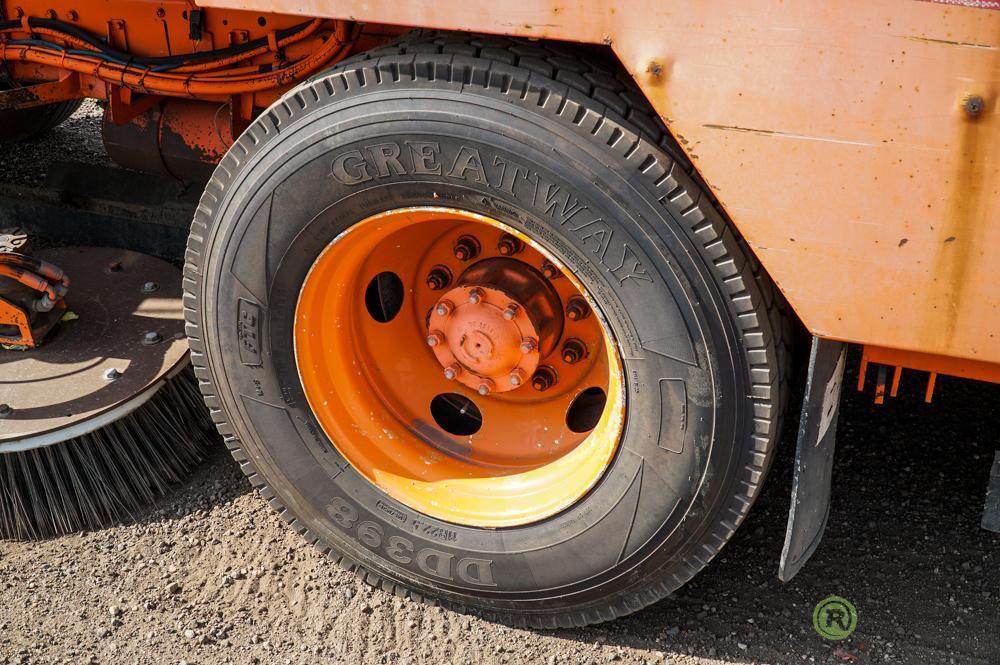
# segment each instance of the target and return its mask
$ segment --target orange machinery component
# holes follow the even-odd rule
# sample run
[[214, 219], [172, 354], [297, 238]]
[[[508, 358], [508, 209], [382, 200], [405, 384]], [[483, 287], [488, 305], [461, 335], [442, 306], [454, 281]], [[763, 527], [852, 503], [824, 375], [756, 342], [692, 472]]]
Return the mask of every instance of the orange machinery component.
[[273, 11], [444, 29], [477, 31], [609, 45], [630, 72], [809, 330], [821, 337], [972, 361], [971, 368], [1000, 363], [1000, 289], [996, 289], [996, 248], [1000, 246], [1000, 120], [1000, 13], [981, 1], [849, 0], [833, 3], [772, 0], [543, 1], [499, 0], [448, 0], [396, 2], [256, 0], [200, 0], [202, 6], [231, 9], [268, 8]]
[[132, 0], [66, 2], [59, 10], [37, 0], [0, 3], [0, 86], [0, 108], [23, 108], [83, 97], [106, 99], [105, 136], [110, 155], [124, 165], [169, 173], [181, 179], [203, 179], [238, 134], [261, 109], [268, 106], [293, 84], [346, 56], [360, 35], [352, 22], [257, 12], [206, 10], [187, 0], [150, 1]]
[[70, 285], [70, 279], [59, 267], [47, 262], [17, 253], [0, 253], [0, 345], [27, 348], [36, 347], [59, 320], [66, 307], [63, 299]]

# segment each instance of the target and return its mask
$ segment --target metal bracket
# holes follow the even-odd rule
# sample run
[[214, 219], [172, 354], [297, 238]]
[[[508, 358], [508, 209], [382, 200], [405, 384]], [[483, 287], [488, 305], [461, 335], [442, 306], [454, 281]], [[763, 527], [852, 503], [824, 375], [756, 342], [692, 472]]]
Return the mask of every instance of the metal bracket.
[[806, 388], [798, 433], [791, 502], [784, 545], [779, 566], [779, 579], [784, 582], [791, 580], [806, 563], [818, 546], [824, 532], [830, 508], [831, 480], [841, 389], [846, 358], [847, 344], [813, 336]]

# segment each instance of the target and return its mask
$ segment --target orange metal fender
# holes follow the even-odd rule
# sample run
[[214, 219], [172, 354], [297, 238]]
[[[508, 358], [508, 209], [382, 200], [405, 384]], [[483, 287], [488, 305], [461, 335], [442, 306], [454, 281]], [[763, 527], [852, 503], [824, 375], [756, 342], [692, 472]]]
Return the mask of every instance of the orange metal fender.
[[523, 2], [511, 0], [360, 1], [298, 0], [202, 0], [201, 6], [267, 11], [609, 44], [627, 67], [810, 331], [822, 337], [1000, 364], [1000, 291], [993, 280], [997, 263], [990, 248], [1000, 247], [1000, 142], [997, 95], [1000, 90], [1000, 11], [909, 0], [856, 0], [788, 3], [777, 0], [644, 0], [626, 3], [604, 0]]

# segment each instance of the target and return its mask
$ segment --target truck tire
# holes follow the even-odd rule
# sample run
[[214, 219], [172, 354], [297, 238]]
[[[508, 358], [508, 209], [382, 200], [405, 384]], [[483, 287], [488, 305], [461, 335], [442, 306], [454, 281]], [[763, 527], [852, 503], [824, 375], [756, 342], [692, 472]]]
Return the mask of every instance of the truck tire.
[[25, 109], [0, 110], [0, 144], [24, 141], [49, 131], [67, 120], [80, 106], [83, 100], [71, 100]]
[[650, 605], [684, 584], [717, 554], [747, 514], [768, 469], [781, 423], [787, 353], [780, 297], [747, 248], [683, 164], [646, 102], [617, 70], [590, 49], [489, 37], [441, 34], [412, 37], [344, 63], [290, 92], [253, 123], [224, 158], [202, 196], [189, 239], [185, 275], [188, 326], [193, 362], [214, 421], [252, 484], [291, 526], [340, 564], [382, 590], [519, 625], [552, 629], [607, 621]]

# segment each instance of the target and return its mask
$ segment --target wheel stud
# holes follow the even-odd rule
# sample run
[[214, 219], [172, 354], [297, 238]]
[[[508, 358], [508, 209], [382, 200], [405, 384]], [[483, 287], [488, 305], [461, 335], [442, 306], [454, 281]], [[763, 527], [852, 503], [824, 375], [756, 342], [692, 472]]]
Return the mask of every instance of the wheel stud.
[[574, 364], [578, 362], [586, 356], [586, 347], [582, 341], [576, 338], [569, 338], [564, 344], [562, 350], [562, 360], [568, 364]]
[[433, 347], [443, 343], [445, 341], [445, 337], [443, 333], [438, 330], [433, 331], [427, 336], [426, 341], [427, 345]]
[[471, 303], [475, 304], [479, 304], [482, 300], [485, 295], [484, 291], [480, 288], [477, 287], [470, 290], [468, 298]]
[[557, 383], [558, 378], [554, 369], [547, 365], [541, 365], [535, 372], [532, 377], [532, 387], [536, 390], [542, 392], [547, 390]]
[[578, 321], [587, 318], [590, 314], [590, 309], [589, 305], [583, 297], [579, 296], [572, 296], [569, 300], [566, 307], [566, 317], [572, 321]]
[[537, 347], [537, 342], [534, 338], [526, 337], [521, 340], [520, 348], [521, 352], [526, 354], [534, 351]]
[[546, 261], [542, 264], [541, 269], [542, 275], [549, 280], [553, 280], [561, 276], [561, 273], [557, 267], [549, 261]]
[[461, 371], [461, 366], [456, 363], [453, 363], [444, 369], [444, 375], [447, 380], [454, 380], [460, 375]]
[[506, 308], [503, 313], [503, 318], [507, 320], [513, 320], [516, 316], [519, 310], [518, 305], [514, 303], [510, 303]]
[[483, 379], [480, 383], [477, 390], [478, 394], [482, 396], [486, 396], [490, 394], [494, 388], [494, 384], [492, 380], [488, 379]]
[[498, 253], [503, 256], [511, 256], [521, 252], [524, 248], [524, 242], [515, 236], [508, 234], [504, 234], [500, 239], [497, 246]]
[[509, 375], [509, 383], [514, 386], [519, 386], [523, 384], [527, 377], [525, 371], [519, 368], [515, 368]]
[[474, 259], [479, 255], [481, 248], [479, 241], [475, 237], [468, 235], [463, 235], [457, 239], [453, 247], [454, 256], [461, 261], [468, 261]]
[[438, 265], [432, 268], [427, 277], [426, 283], [428, 287], [435, 291], [443, 289], [450, 285], [452, 278], [451, 272], [446, 266]]
[[454, 309], [454, 306], [452, 302], [448, 300], [441, 300], [435, 308], [435, 313], [440, 316], [449, 316]]

